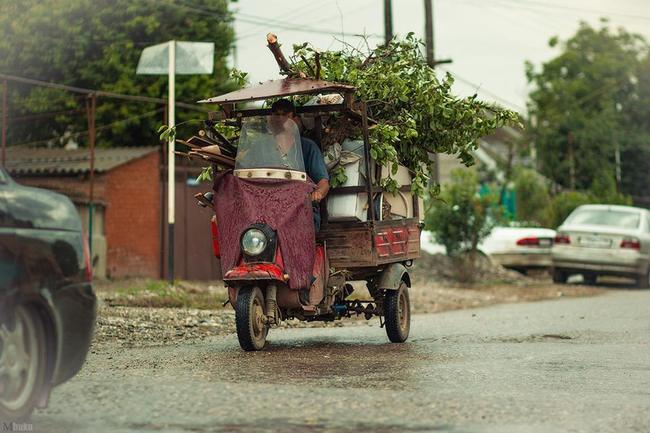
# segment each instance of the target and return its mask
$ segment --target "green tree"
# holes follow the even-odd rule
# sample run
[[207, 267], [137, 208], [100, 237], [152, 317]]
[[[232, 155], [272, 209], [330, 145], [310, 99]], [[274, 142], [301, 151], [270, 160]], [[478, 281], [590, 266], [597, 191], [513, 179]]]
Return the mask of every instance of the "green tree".
[[[422, 193], [427, 185], [427, 167], [430, 162], [430, 153], [445, 153], [457, 155], [467, 166], [474, 163], [472, 152], [478, 147], [477, 140], [509, 122], [515, 124], [520, 121], [517, 114], [501, 107], [478, 100], [476, 96], [459, 99], [452, 91], [453, 77], [449, 74], [441, 81], [423, 59], [421, 43], [409, 33], [404, 40], [394, 40], [387, 45], [374, 48], [348, 46], [340, 51], [328, 51], [317, 53], [308, 43], [294, 46], [293, 67], [310, 77], [317, 68], [317, 55], [320, 63], [320, 78], [327, 80], [348, 83], [356, 87], [361, 98], [367, 101], [369, 116], [378, 122], [370, 131], [371, 155], [379, 164], [392, 166], [395, 173], [399, 163], [408, 167], [415, 175], [413, 186], [418, 193]], [[391, 178], [383, 185], [390, 190], [398, 186]]]
[[452, 172], [451, 183], [443, 187], [439, 198], [433, 199], [430, 210], [426, 216], [426, 228], [432, 231], [437, 241], [445, 246], [448, 255], [456, 256], [463, 252], [469, 251], [476, 254], [479, 243], [488, 236], [492, 229], [500, 221], [500, 213], [496, 212], [498, 199], [493, 195], [480, 195], [478, 189], [478, 176], [473, 170], [457, 169]]
[[[605, 23], [599, 28], [593, 28], [583, 22], [574, 36], [561, 44], [562, 52], [555, 58], [545, 63], [538, 69], [527, 63], [527, 78], [534, 88], [529, 97], [530, 120], [528, 126], [530, 137], [537, 145], [541, 172], [562, 186], [574, 189], [588, 189], [599, 176], [615, 179], [615, 157], [618, 147], [624, 151], [635, 146], [647, 148], [648, 118], [650, 111], [646, 100], [650, 94], [646, 69], [649, 50], [646, 41], [638, 35], [629, 33], [622, 29], [611, 31]], [[623, 184], [632, 186], [628, 193], [638, 193], [626, 178], [633, 173], [625, 170]], [[554, 46], [558, 43], [557, 38], [552, 38], [549, 45]]]
[[543, 179], [538, 173], [533, 170], [527, 169], [518, 169], [514, 177], [516, 197], [516, 206], [517, 220], [528, 223], [533, 223], [539, 225], [545, 225], [545, 213], [551, 201], [548, 189]]
[[[233, 41], [233, 33], [227, 0], [194, 0], [187, 2], [144, 0], [0, 0], [0, 72], [15, 75], [74, 86], [135, 95], [165, 97], [167, 90], [167, 76], [142, 76], [134, 74], [140, 54], [144, 47], [173, 39], [215, 42], [215, 72], [211, 75], [178, 76], [176, 88], [177, 100], [189, 102], [230, 90], [234, 84], [229, 81], [226, 59]], [[9, 125], [9, 144], [30, 142], [42, 143], [49, 138], [63, 135], [68, 128], [73, 134], [87, 129], [83, 96], [25, 85], [10, 84], [10, 111], [13, 118], [35, 113], [59, 113], [40, 117], [37, 123], [17, 120]], [[157, 142], [156, 130], [163, 120], [162, 106], [99, 98], [97, 115], [98, 139], [99, 144], [142, 145]], [[178, 121], [204, 116], [199, 113], [178, 108]]]

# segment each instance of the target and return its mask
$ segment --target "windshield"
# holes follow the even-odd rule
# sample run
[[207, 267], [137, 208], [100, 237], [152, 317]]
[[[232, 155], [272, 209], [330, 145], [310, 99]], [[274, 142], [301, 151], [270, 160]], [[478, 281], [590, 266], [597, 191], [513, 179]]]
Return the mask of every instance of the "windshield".
[[567, 219], [567, 223], [578, 225], [596, 225], [613, 227], [631, 229], [635, 229], [639, 227], [640, 221], [640, 214], [637, 212], [616, 210], [600, 209], [578, 209]]
[[288, 169], [300, 171], [305, 171], [299, 132], [295, 122], [283, 115], [272, 115], [263, 117], [252, 117], [243, 119], [236, 160], [235, 169], [271, 168]]

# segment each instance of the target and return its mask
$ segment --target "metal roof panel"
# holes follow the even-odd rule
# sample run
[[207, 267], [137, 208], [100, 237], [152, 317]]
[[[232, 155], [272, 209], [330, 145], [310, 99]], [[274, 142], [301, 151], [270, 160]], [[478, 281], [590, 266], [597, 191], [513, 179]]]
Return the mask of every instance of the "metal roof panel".
[[288, 78], [280, 80], [273, 80], [218, 96], [199, 101], [197, 103], [212, 103], [221, 104], [268, 99], [270, 98], [303, 94], [335, 93], [340, 92], [342, 93], [354, 91], [355, 87], [350, 85], [320, 80], [296, 78]]

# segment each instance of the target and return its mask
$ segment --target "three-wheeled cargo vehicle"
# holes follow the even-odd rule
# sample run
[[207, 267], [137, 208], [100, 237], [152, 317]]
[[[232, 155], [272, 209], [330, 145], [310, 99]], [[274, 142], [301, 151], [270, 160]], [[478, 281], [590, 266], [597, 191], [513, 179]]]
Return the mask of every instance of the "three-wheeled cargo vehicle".
[[[370, 154], [369, 123], [365, 101], [355, 101], [355, 88], [344, 84], [296, 77], [268, 82], [201, 101], [219, 105], [221, 110], [211, 114], [199, 136], [184, 142], [191, 147], [190, 155], [202, 157], [213, 164], [213, 191], [196, 195], [199, 202], [214, 208], [215, 215], [212, 219], [213, 248], [220, 261], [230, 303], [235, 308], [238, 339], [243, 350], [259, 350], [264, 347], [269, 328], [291, 318], [308, 321], [330, 321], [361, 314], [367, 319], [377, 315], [391, 342], [405, 342], [410, 331], [409, 267], [419, 255], [422, 203], [411, 190], [409, 171], [403, 166], [393, 175], [402, 185], [395, 193], [389, 193], [379, 186], [390, 170], [376, 164]], [[331, 146], [322, 149], [329, 164], [341, 166], [347, 176], [346, 184], [331, 189], [318, 208], [308, 198], [314, 186], [306, 173], [301, 152], [301, 135], [309, 135], [321, 148], [326, 141]], [[289, 97], [308, 102], [295, 108], [304, 128], [301, 134], [294, 121], [276, 122], [270, 108], [237, 108], [245, 103], [280, 98]], [[362, 139], [339, 137], [335, 144], [331, 138], [333, 119], [344, 119], [361, 131]], [[228, 140], [214, 126], [219, 123], [238, 127], [238, 137]], [[364, 282], [369, 293], [364, 296], [354, 292], [351, 282]], [[316, 231], [314, 212], [320, 213], [320, 230]]]

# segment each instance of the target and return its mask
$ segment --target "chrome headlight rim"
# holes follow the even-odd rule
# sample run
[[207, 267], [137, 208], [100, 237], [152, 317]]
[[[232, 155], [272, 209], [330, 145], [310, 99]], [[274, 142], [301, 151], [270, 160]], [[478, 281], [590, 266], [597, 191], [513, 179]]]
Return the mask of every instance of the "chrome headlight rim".
[[259, 256], [266, 250], [269, 244], [269, 238], [260, 228], [254, 227], [249, 227], [242, 235], [240, 243], [243, 253], [249, 256]]

